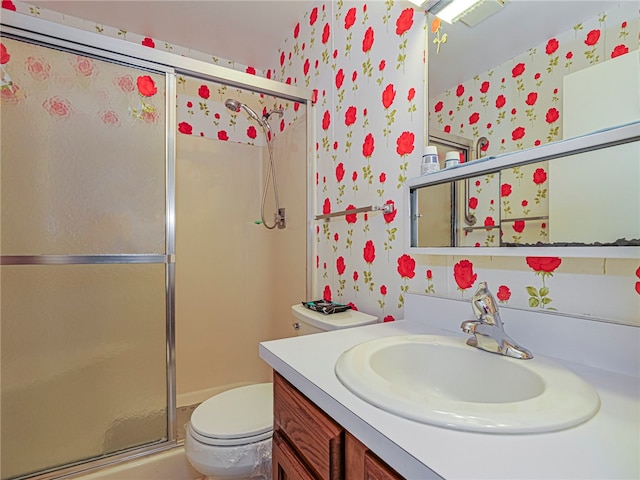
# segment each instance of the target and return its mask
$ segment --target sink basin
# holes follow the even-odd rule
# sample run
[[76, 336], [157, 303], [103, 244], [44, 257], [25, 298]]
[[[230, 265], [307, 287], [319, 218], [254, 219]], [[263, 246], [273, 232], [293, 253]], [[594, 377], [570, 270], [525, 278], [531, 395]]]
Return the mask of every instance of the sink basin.
[[550, 360], [538, 356], [528, 360], [520, 360], [486, 352], [466, 345], [464, 338], [432, 335], [386, 337], [365, 342], [345, 351], [339, 358], [335, 367], [336, 375], [345, 387], [365, 401], [391, 413], [420, 422], [458, 430], [499, 433], [527, 433], [555, 431], [571, 427], [590, 419], [599, 409], [600, 399], [595, 389], [574, 373]]

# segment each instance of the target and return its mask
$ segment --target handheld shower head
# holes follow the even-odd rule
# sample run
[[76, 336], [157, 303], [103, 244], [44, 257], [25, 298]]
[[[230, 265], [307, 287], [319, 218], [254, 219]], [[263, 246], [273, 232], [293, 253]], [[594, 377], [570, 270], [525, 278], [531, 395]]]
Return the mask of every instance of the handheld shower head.
[[242, 107], [248, 115], [248, 116], [257, 122], [261, 125], [263, 124], [262, 120], [258, 114], [252, 109], [245, 104], [238, 101], [238, 100], [230, 98], [225, 101], [225, 106], [230, 110], [234, 112], [238, 113]]
[[225, 106], [230, 110], [234, 112], [239, 112], [241, 103], [237, 100], [230, 98], [225, 101]]

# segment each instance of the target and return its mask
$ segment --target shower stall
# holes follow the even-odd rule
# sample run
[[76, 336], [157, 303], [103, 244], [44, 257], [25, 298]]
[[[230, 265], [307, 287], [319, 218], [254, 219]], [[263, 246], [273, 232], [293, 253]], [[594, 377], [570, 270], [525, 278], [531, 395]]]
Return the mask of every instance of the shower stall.
[[[207, 395], [241, 384], [264, 380], [270, 373], [257, 357], [257, 342], [287, 335], [288, 305], [302, 299], [310, 287], [304, 280], [311, 253], [308, 243], [309, 128], [306, 91], [136, 45], [122, 46], [123, 42], [3, 11], [2, 24], [0, 194], [0, 304], [1, 351], [0, 407], [2, 479], [51, 478], [174, 447], [178, 439], [177, 406], [202, 401]], [[179, 128], [180, 115], [190, 118], [187, 85], [208, 85], [222, 96], [270, 102], [266, 111], [283, 108], [284, 119], [294, 101], [303, 107], [267, 144], [252, 136], [249, 141], [207, 137], [206, 130], [188, 135]], [[282, 204], [300, 207], [287, 210], [287, 228], [268, 231], [258, 221], [265, 174], [277, 164]], [[207, 108], [224, 110], [224, 101], [214, 103], [212, 95]], [[229, 134], [240, 120], [230, 113]]]

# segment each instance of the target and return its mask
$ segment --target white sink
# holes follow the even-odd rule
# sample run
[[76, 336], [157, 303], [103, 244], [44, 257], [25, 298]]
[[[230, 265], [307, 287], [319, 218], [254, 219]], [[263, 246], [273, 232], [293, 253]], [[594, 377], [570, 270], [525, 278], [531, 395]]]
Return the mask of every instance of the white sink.
[[527, 433], [555, 431], [571, 427], [590, 419], [599, 409], [600, 399], [594, 388], [572, 372], [550, 360], [537, 356], [528, 360], [515, 359], [487, 352], [466, 345], [464, 338], [430, 335], [412, 335], [380, 338], [360, 344], [344, 352], [339, 358], [335, 367], [336, 375], [346, 388], [365, 401], [391, 413], [420, 422], [458, 430], [499, 433]]

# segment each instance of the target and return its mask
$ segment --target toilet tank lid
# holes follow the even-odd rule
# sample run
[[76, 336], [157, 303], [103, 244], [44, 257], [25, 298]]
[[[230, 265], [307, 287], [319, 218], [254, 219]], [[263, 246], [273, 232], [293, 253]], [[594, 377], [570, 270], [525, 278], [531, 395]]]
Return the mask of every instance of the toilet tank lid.
[[199, 434], [207, 437], [225, 439], [244, 438], [271, 431], [273, 427], [273, 388], [272, 383], [262, 383], [231, 389], [216, 395], [203, 402], [193, 412], [191, 416], [191, 427]]
[[296, 304], [291, 307], [292, 314], [297, 319], [322, 330], [329, 331], [365, 325], [375, 323], [379, 320], [377, 317], [353, 309], [338, 313], [328, 315], [310, 310], [301, 304]]

